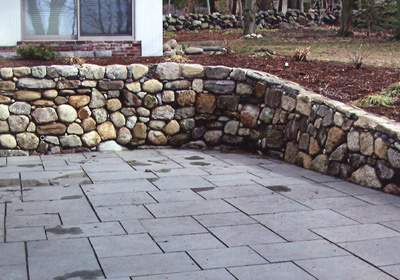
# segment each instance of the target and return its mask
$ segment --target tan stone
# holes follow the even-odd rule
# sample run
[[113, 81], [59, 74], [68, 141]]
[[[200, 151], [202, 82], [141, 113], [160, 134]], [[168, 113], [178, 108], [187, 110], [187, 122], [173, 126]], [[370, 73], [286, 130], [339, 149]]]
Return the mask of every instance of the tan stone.
[[161, 92], [163, 88], [163, 84], [157, 80], [153, 79], [152, 79], [143, 83], [142, 86], [143, 91], [150, 93], [156, 93]]
[[130, 64], [133, 77], [134, 80], [138, 80], [145, 76], [148, 72], [149, 70], [148, 66], [140, 64]]
[[53, 89], [49, 89], [51, 90], [46, 90], [42, 92], [42, 94], [44, 98], [53, 99], [57, 97], [58, 95], [58, 91]]
[[129, 83], [125, 84], [126, 89], [127, 89], [132, 92], [137, 93], [141, 91], [141, 86], [139, 82], [132, 82], [134, 83]]
[[199, 78], [204, 77], [204, 68], [202, 65], [198, 64], [183, 64], [182, 67], [182, 76], [186, 78]]
[[36, 129], [37, 134], [42, 135], [61, 135], [65, 134], [67, 128], [65, 127], [67, 126], [61, 123], [53, 123], [55, 124], [50, 124], [37, 126], [37, 131]]
[[120, 145], [125, 145], [129, 143], [132, 139], [132, 135], [129, 129], [125, 127], [123, 127], [119, 129], [117, 139], [117, 143], [122, 144]]
[[381, 159], [387, 159], [387, 153], [389, 148], [389, 144], [380, 138], [377, 138], [375, 141], [374, 145], [375, 147], [374, 152], [375, 156]]
[[112, 98], [114, 99], [110, 99], [106, 101], [106, 105], [107, 109], [113, 112], [118, 111], [122, 106], [122, 104], [120, 100], [116, 98]]
[[81, 81], [77, 80], [61, 80], [57, 82], [57, 89], [61, 90], [68, 89], [76, 89], [80, 87], [81, 83]]
[[265, 95], [266, 89], [266, 85], [264, 83], [258, 82], [257, 82], [254, 89], [254, 95], [257, 97], [263, 97]]
[[146, 139], [147, 133], [147, 126], [143, 123], [136, 123], [136, 124], [133, 130], [133, 138], [138, 139]]
[[67, 132], [69, 133], [67, 134], [81, 135], [85, 132], [84, 131], [82, 127], [77, 123], [71, 123], [68, 127]]
[[341, 129], [337, 127], [333, 127], [329, 130], [326, 144], [326, 151], [327, 153], [331, 153], [335, 148], [346, 141], [346, 133]]
[[39, 138], [33, 133], [25, 132], [23, 133], [17, 134], [17, 141], [18, 145], [21, 149], [28, 150], [33, 150], [37, 148], [39, 144]]
[[0, 136], [0, 147], [2, 147], [8, 149], [14, 149], [17, 145], [17, 144], [16, 140], [14, 136], [10, 134], [3, 134], [1, 135]]
[[173, 135], [179, 132], [180, 131], [180, 127], [179, 123], [175, 120], [171, 120], [163, 129], [164, 132], [168, 135]]
[[364, 132], [360, 134], [360, 150], [363, 155], [369, 156], [373, 155], [374, 151], [374, 137], [372, 133], [368, 132]]
[[368, 165], [364, 165], [352, 174], [350, 180], [355, 183], [361, 185], [368, 187], [377, 189], [381, 189], [382, 185], [378, 177], [374, 168]]
[[168, 140], [164, 134], [160, 131], [151, 130], [148, 134], [148, 139], [150, 142], [151, 143], [155, 145], [165, 145], [168, 141]]
[[77, 112], [72, 106], [65, 104], [58, 106], [57, 110], [60, 121], [67, 123], [69, 123], [74, 122], [77, 118], [78, 117]]
[[296, 162], [295, 160], [296, 165], [297, 165], [304, 168], [309, 169], [310, 169], [312, 160], [312, 157], [309, 155], [305, 153], [300, 151], [297, 155]]
[[32, 103], [34, 106], [47, 107], [51, 107], [55, 106], [55, 103], [53, 101], [49, 100], [38, 99], [40, 100], [36, 100]]
[[41, 93], [36, 91], [22, 90], [20, 90], [13, 93], [13, 95], [15, 100], [24, 101], [33, 101], [41, 98]]
[[116, 132], [116, 130], [114, 126], [111, 122], [107, 121], [97, 126], [97, 131], [103, 141], [114, 139], [117, 137]]
[[99, 134], [95, 131], [91, 131], [81, 136], [83, 144], [84, 145], [89, 148], [97, 146], [101, 141], [101, 138]]
[[42, 124], [51, 122], [59, 120], [56, 112], [55, 109], [47, 107], [45, 108], [38, 108], [33, 111], [32, 116], [36, 123], [38, 124]]
[[125, 126], [126, 122], [125, 116], [121, 113], [119, 112], [115, 112], [110, 115], [110, 118], [115, 127], [119, 128]]
[[0, 133], [8, 133], [10, 129], [9, 130], [9, 126], [7, 122], [8, 121], [0, 121]]
[[193, 106], [195, 102], [196, 98], [196, 93], [192, 90], [184, 90], [182, 91], [177, 91], [177, 101], [179, 105], [183, 107], [188, 106]]
[[11, 98], [6, 96], [0, 95], [0, 104], [10, 104], [12, 102]]
[[74, 108], [78, 109], [83, 107], [90, 103], [90, 97], [86, 95], [74, 95], [69, 97], [69, 104], [73, 106]]
[[13, 72], [15, 77], [22, 77], [27, 76], [31, 74], [31, 69], [28, 67], [15, 67], [17, 68], [13, 68]]
[[165, 123], [164, 121], [156, 120], [151, 120], [148, 125], [151, 129], [160, 130], [164, 128], [166, 124]]
[[162, 101], [165, 103], [171, 103], [175, 101], [175, 95], [174, 91], [163, 91], [162, 96]]
[[91, 116], [92, 113], [89, 107], [87, 106], [80, 108], [78, 112], [78, 118], [82, 120], [87, 118]]
[[198, 94], [196, 98], [196, 105], [195, 103], [196, 110], [198, 113], [207, 114], [212, 114], [214, 111], [216, 107], [216, 98], [214, 95], [210, 94]]
[[320, 153], [321, 151], [321, 149], [319, 145], [317, 140], [313, 137], [310, 138], [309, 150], [309, 154], [311, 155], [315, 155]]
[[96, 122], [93, 118], [89, 117], [82, 120], [82, 126], [85, 132], [89, 132], [90, 131], [95, 130], [96, 126]]
[[307, 95], [308, 94], [300, 94], [299, 96], [298, 94], [297, 101], [296, 110], [300, 113], [306, 116], [310, 116], [312, 107], [311, 97], [310, 99]]
[[15, 86], [16, 87], [14, 82], [10, 81], [0, 81], [0, 91], [11, 91], [15, 90]]
[[2, 79], [9, 79], [13, 78], [13, 73], [12, 68], [2, 68], [1, 67], [0, 72]]
[[28, 126], [26, 130], [28, 132], [35, 132], [36, 130], [36, 125], [35, 123], [31, 121]]

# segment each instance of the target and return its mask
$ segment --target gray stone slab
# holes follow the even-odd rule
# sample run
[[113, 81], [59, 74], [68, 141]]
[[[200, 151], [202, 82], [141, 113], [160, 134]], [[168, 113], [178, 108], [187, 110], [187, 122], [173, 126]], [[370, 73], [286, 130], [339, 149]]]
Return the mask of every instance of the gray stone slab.
[[259, 174], [261, 173], [265, 173], [266, 171], [265, 169], [256, 165], [234, 165], [236, 166], [218, 167], [201, 167], [201, 169], [211, 175], [235, 174], [238, 173], [250, 173], [260, 178]]
[[220, 213], [237, 212], [237, 209], [225, 202], [220, 200], [211, 200], [207, 201], [200, 201], [178, 202], [152, 204], [146, 205], [147, 209], [157, 218], [168, 217], [173, 217], [184, 216], [205, 214]]
[[131, 171], [133, 170], [131, 166], [121, 159], [121, 160], [112, 164], [107, 163], [107, 164], [101, 162], [99, 163], [88, 163], [81, 165], [81, 167], [84, 171], [88, 173], [98, 172], [102, 172], [123, 171]]
[[81, 211], [78, 209], [71, 209], [74, 210], [78, 210], [76, 211], [67, 211], [69, 210], [64, 211], [60, 211], [59, 213], [61, 220], [64, 225], [72, 225], [86, 223], [94, 223], [99, 222], [99, 220], [95, 214], [92, 209], [89, 211]]
[[1, 174], [0, 179], [0, 189], [3, 189], [4, 187], [19, 186], [20, 186], [20, 180], [19, 173], [14, 171], [10, 172], [6, 172]]
[[6, 230], [6, 242], [31, 241], [32, 240], [45, 240], [46, 238], [44, 227], [30, 227], [28, 228], [11, 228]]
[[400, 278], [400, 263], [399, 265], [383, 266], [380, 267], [380, 269], [381, 269], [394, 277], [398, 279]]
[[131, 220], [124, 220], [120, 221], [120, 222], [125, 230], [128, 234], [132, 234], [147, 233], [147, 231], [143, 226], [138, 219], [133, 219]]
[[50, 257], [55, 257], [59, 255], [63, 255], [68, 256], [68, 255], [89, 254], [92, 252], [92, 248], [87, 238], [76, 238], [74, 239], [47, 240], [43, 241], [33, 241], [27, 242], [27, 249], [29, 257], [43, 257], [41, 256]]
[[10, 165], [2, 167], [0, 167], [0, 174], [4, 173], [19, 172], [37, 172], [44, 171], [44, 169], [42, 165], [26, 164], [23, 164], [19, 165]]
[[[94, 253], [89, 254], [82, 254], [51, 256], [52, 257], [46, 256], [28, 257], [30, 280], [57, 279], [89, 279], [93, 280], [98, 279], [104, 279], [102, 271], [95, 257]], [[43, 268], [45, 263], [45, 269]]]
[[207, 199], [232, 198], [242, 197], [257, 196], [263, 196], [273, 194], [273, 191], [259, 185], [243, 185], [239, 186], [222, 187], [193, 189], [196, 193], [203, 197]]
[[26, 265], [12, 265], [10, 266], [0, 266], [0, 271], [1, 279], [6, 280], [27, 280], [28, 278], [27, 274]]
[[255, 180], [257, 180], [260, 178], [248, 173], [237, 173], [233, 174], [228, 174], [214, 175], [204, 176], [202, 177], [209, 181], [215, 185], [220, 187], [227, 186], [235, 186], [250, 185], [254, 184]]
[[250, 215], [257, 214], [277, 213], [286, 212], [300, 211], [309, 210], [309, 208], [298, 203], [281, 195], [277, 194], [268, 195], [253, 197], [243, 197], [237, 198], [227, 199], [227, 201], [244, 212]]
[[279, 236], [263, 226], [259, 224], [251, 224], [249, 225], [241, 225], [218, 227], [214, 227], [209, 229], [212, 233], [229, 247], [236, 246], [242, 246], [258, 244], [278, 243], [286, 241]]
[[201, 215], [197, 215], [193, 217], [204, 226], [208, 228], [211, 227], [226, 226], [239, 225], [243, 225], [254, 224], [258, 222], [241, 212], [236, 212], [232, 213], [215, 214]]
[[56, 165], [54, 166], [50, 164], [49, 166], [44, 167], [45, 171], [76, 171], [80, 171], [82, 170], [80, 166], [78, 165], [64, 165], [66, 166]]
[[340, 182], [344, 180], [337, 178], [319, 173], [308, 170], [305, 170], [303, 176], [303, 177], [319, 183], [336, 182]]
[[126, 171], [104, 172], [92, 172], [88, 173], [88, 175], [93, 182], [94, 183], [106, 182], [120, 180], [120, 181], [127, 180], [131, 180], [147, 178], [157, 178], [157, 176], [150, 172], [141, 171], [137, 171], [131, 170], [133, 171]]
[[381, 224], [387, 227], [397, 231], [400, 232], [400, 221], [393, 221], [391, 222], [382, 222]]
[[400, 251], [397, 245], [400, 241], [400, 233], [397, 237], [376, 239], [348, 242], [342, 243], [339, 245], [348, 250], [363, 259], [377, 266], [391, 265], [400, 264]]
[[[304, 184], [292, 185], [288, 187], [291, 190], [287, 191], [281, 193], [286, 196], [299, 201], [311, 199], [322, 198], [347, 197], [348, 195], [320, 184], [313, 183], [311, 184]], [[285, 179], [282, 179], [282, 182], [285, 182]]]
[[400, 198], [397, 196], [392, 195], [384, 193], [374, 193], [376, 194], [360, 195], [356, 197], [367, 202], [375, 205], [392, 204], [400, 203]]
[[312, 229], [312, 231], [335, 243], [342, 242], [354, 241], [374, 239], [383, 238], [396, 237], [400, 237], [400, 233], [378, 224], [363, 224], [359, 225], [339, 226], [333, 227]]
[[352, 197], [338, 197], [316, 198], [308, 198], [292, 196], [291, 198], [304, 205], [312, 209], [333, 209], [331, 210], [341, 209], [345, 207], [367, 206], [371, 204], [368, 204], [368, 203], [356, 198]]
[[186, 253], [168, 253], [166, 254], [157, 254], [137, 256], [128, 256], [124, 257], [108, 258], [101, 260], [101, 264], [107, 278], [113, 277], [136, 276], [144, 276], [171, 273], [195, 271], [201, 270], [198, 267], [190, 258]]
[[199, 176], [182, 176], [178, 177], [174, 177], [160, 178], [156, 180], [152, 180], [152, 183], [161, 190], [185, 189], [201, 188], [214, 187], [214, 185], [209, 182], [201, 177]]
[[21, 192], [19, 188], [15, 187], [2, 187], [4, 188], [0, 188], [0, 203], [5, 203], [20, 202], [22, 201]]
[[66, 200], [82, 198], [85, 197], [81, 189], [77, 184], [73, 186], [71, 185], [67, 187], [61, 186], [37, 187], [23, 187], [23, 198], [24, 202], [32, 201], [55, 200]]
[[162, 253], [160, 249], [156, 244], [149, 236], [148, 234], [137, 234], [133, 235], [112, 236], [100, 237], [94, 237], [89, 239], [97, 255], [100, 259], [104, 258], [126, 256]]
[[214, 270], [197, 271], [193, 272], [177, 273], [158, 275], [152, 276], [134, 277], [131, 279], [136, 280], [180, 280], [184, 279], [197, 280], [234, 280], [235, 278], [228, 272], [224, 269], [212, 269]]
[[89, 204], [85, 198], [78, 199], [68, 200], [46, 201], [24, 202], [12, 203], [7, 206], [7, 216], [20, 216], [42, 214], [48, 214], [64, 212], [72, 212], [77, 210], [91, 212], [91, 208]]
[[67, 225], [51, 227], [46, 227], [46, 231], [48, 239], [63, 239], [72, 238], [89, 237], [104, 236], [119, 235], [123, 235], [126, 233], [118, 222], [104, 222], [102, 223], [81, 224], [75, 225]]
[[197, 176], [208, 175], [208, 173], [204, 171], [199, 168], [177, 168], [173, 169], [167, 168], [163, 168], [165, 169], [158, 170], [153, 172], [159, 177], [178, 177], [183, 175], [186, 176]]
[[158, 202], [177, 202], [184, 201], [199, 200], [203, 200], [203, 198], [195, 192], [189, 189], [181, 189], [177, 190], [171, 190], [153, 191], [147, 192]]
[[99, 183], [88, 185], [82, 185], [82, 189], [88, 194], [95, 194], [116, 193], [127, 192], [142, 191], [146, 191], [159, 190], [155, 186], [145, 179], [134, 179], [136, 180], [110, 182], [108, 183]]
[[173, 169], [181, 169], [183, 166], [179, 164], [166, 157], [160, 156], [156, 157], [153, 157], [148, 159], [144, 158], [141, 158], [127, 161], [127, 162], [131, 167], [132, 168], [136, 170], [150, 170], [155, 172], [159, 171], [163, 171]]
[[217, 158], [223, 161], [235, 166], [238, 165], [249, 165], [266, 164], [270, 164], [271, 162], [267, 158], [260, 156], [255, 155], [237, 154], [231, 153], [227, 153], [225, 154], [221, 154], [215, 155], [215, 158]]
[[349, 182], [341, 181], [337, 182], [333, 182], [325, 183], [323, 184], [325, 185], [336, 190], [343, 192], [350, 195], [361, 195], [372, 194], [376, 194], [377, 192], [376, 190], [360, 186], [360, 185], [353, 184]]
[[157, 203], [148, 193], [144, 192], [134, 192], [109, 193], [105, 194], [88, 194], [88, 198], [94, 207], [107, 206], [132, 205], [135, 205], [147, 203]]
[[5, 166], [6, 166], [7, 162], [7, 158], [5, 157], [0, 157], [0, 167]]
[[153, 217], [146, 209], [143, 205], [123, 205], [121, 206], [98, 207], [94, 208], [96, 212], [102, 221], [118, 221], [123, 220], [151, 218]]
[[255, 179], [253, 180], [254, 182], [266, 187], [275, 186], [287, 186], [289, 187], [293, 185], [305, 184], [309, 184], [313, 183], [313, 182], [305, 178], [291, 177], [283, 177], [279, 176], [277, 177], [272, 177]]
[[21, 156], [17, 157], [7, 157], [7, 165], [23, 165], [27, 164], [34, 165], [38, 165], [42, 164], [42, 162], [40, 156]]
[[139, 221], [143, 226], [149, 233], [152, 237], [162, 236], [181, 235], [185, 234], [204, 233], [209, 232], [195, 220], [191, 217], [177, 217], [175, 218], [171, 218], [149, 219], [143, 219]]
[[358, 223], [331, 210], [324, 210], [303, 211], [283, 213], [259, 215], [251, 216], [256, 220], [263, 224], [289, 241], [297, 241], [321, 239], [321, 237], [310, 231], [309, 228], [326, 227], [330, 227], [346, 225], [353, 225]]
[[59, 216], [56, 214], [44, 214], [43, 215], [39, 215], [17, 216], [12, 216], [8, 217], [6, 223], [6, 227], [7, 229], [14, 228], [18, 228], [43, 226], [60, 225], [61, 223]]
[[377, 279], [382, 280], [394, 279], [381, 271], [356, 257], [352, 256], [344, 256], [342, 257], [323, 258], [317, 259], [295, 261], [295, 263], [318, 279], [334, 280], [341, 279], [352, 279], [375, 280]]
[[291, 280], [295, 279], [298, 280], [315, 280], [315, 278], [310, 275], [300, 268], [291, 262], [286, 263], [268, 264], [263, 265], [259, 265], [238, 267], [228, 268], [228, 269], [237, 279], [242, 280], [265, 280], [268, 275], [268, 279]]
[[164, 252], [177, 252], [193, 250], [209, 249], [220, 248], [225, 248], [225, 245], [220, 242], [219, 240], [209, 233], [201, 233], [197, 234], [184, 235], [166, 236], [162, 236], [154, 237], [154, 239]]
[[400, 209], [394, 206], [388, 205], [369, 205], [371, 206], [352, 207], [337, 209], [337, 213], [338, 212], [345, 216], [355, 220], [361, 223], [373, 223], [380, 222], [395, 221], [399, 220]]
[[136, 149], [138, 150], [120, 151], [116, 151], [115, 154], [119, 156], [121, 158], [128, 161], [129, 160], [134, 160], [140, 158], [150, 158], [157, 157], [161, 155], [161, 150], [153, 149]]
[[24, 243], [22, 242], [14, 242], [12, 243], [0, 243], [0, 267], [4, 266], [19, 265], [24, 265], [26, 264], [25, 257], [25, 250]]
[[281, 262], [298, 260], [319, 258], [350, 255], [349, 253], [335, 245], [327, 241], [323, 240], [314, 240], [310, 241], [288, 242], [275, 244], [253, 245], [251, 247], [270, 262]]
[[269, 263], [265, 259], [255, 252], [248, 247], [231, 247], [233, 248], [210, 249], [204, 250], [188, 251], [189, 254], [196, 262], [202, 269], [206, 269], [219, 268], [241, 266], [264, 264]]

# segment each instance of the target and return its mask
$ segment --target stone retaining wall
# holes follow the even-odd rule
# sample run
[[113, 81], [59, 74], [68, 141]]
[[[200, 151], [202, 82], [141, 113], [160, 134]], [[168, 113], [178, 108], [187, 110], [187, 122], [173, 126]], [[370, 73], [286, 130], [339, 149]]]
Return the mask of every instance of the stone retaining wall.
[[212, 67], [190, 64], [179, 64], [170, 62], [149, 66], [135, 64], [130, 66], [114, 65], [104, 67], [95, 65], [4, 68], [0, 69], [0, 152], [2, 156], [10, 155], [44, 153], [59, 153], [71, 150], [105, 149], [149, 145], [195, 146], [236, 145], [260, 151], [264, 153], [321, 173], [340, 177], [368, 187], [396, 191], [400, 185], [400, 124], [369, 114], [364, 111], [324, 97], [308, 91], [295, 84], [265, 73], [244, 69], [219, 66]]

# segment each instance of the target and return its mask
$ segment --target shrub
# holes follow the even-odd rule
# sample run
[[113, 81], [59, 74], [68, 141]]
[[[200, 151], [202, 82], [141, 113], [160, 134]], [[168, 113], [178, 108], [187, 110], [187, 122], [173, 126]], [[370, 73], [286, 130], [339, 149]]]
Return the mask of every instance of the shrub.
[[300, 61], [306, 61], [308, 60], [308, 56], [310, 53], [310, 48], [308, 47], [306, 48], [300, 49], [296, 49], [294, 54], [293, 57], [295, 60]]
[[362, 44], [361, 44], [357, 51], [349, 51], [348, 49], [348, 55], [351, 63], [354, 68], [359, 69], [363, 66], [364, 60], [370, 55], [369, 48], [368, 46], [367, 49], [363, 49]]
[[54, 50], [50, 47], [42, 43], [38, 46], [31, 46], [27, 45], [21, 46], [17, 48], [17, 54], [19, 54], [23, 59], [34, 60], [51, 60], [55, 59], [59, 57], [59, 54]]
[[382, 90], [382, 94], [385, 94], [389, 96], [396, 97], [400, 97], [400, 82], [390, 85], [388, 88]]
[[71, 55], [63, 60], [67, 64], [71, 64], [71, 65], [75, 64], [79, 64], [80, 65], [86, 62], [85, 61], [84, 59], [77, 56]]
[[361, 99], [356, 102], [356, 106], [357, 105], [361, 107], [369, 107], [378, 106], [391, 107], [393, 106], [389, 106], [393, 104], [397, 101], [397, 99], [386, 95], [381, 95], [378, 94], [374, 95], [368, 95]]

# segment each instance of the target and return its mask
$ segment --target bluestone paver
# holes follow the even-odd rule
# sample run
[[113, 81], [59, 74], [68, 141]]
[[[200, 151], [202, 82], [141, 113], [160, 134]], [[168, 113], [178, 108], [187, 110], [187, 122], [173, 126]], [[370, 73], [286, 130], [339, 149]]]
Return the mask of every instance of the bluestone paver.
[[133, 151], [98, 152], [7, 158], [0, 158], [0, 280], [68, 279], [129, 280], [188, 279], [192, 280], [267, 279], [315, 279], [400, 279], [400, 256], [397, 249], [400, 241], [400, 198], [287, 164], [278, 160], [247, 153], [227, 153], [215, 150], [138, 149]]

